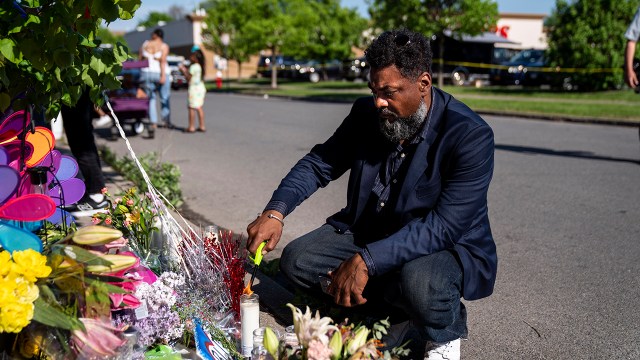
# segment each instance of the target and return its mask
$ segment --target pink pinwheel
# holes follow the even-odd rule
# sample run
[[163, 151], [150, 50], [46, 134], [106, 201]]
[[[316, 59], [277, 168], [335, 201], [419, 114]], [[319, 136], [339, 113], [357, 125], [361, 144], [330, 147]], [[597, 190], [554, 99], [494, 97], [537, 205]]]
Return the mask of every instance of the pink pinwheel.
[[[75, 203], [81, 199], [85, 191], [85, 186], [82, 180], [74, 178], [78, 171], [77, 162], [71, 157], [62, 154], [58, 151], [53, 149], [55, 145], [55, 139], [52, 132], [48, 129], [43, 127], [35, 127], [32, 132], [25, 130], [30, 122], [29, 114], [19, 110], [5, 118], [0, 125], [0, 182], [4, 185], [0, 191], [0, 218], [22, 221], [37, 221], [45, 219], [55, 223], [70, 222], [72, 218], [64, 210], [55, 207], [65, 204], [69, 205]], [[36, 168], [46, 172], [46, 181], [39, 196], [33, 196], [29, 171]], [[17, 175], [18, 183], [14, 182]]]

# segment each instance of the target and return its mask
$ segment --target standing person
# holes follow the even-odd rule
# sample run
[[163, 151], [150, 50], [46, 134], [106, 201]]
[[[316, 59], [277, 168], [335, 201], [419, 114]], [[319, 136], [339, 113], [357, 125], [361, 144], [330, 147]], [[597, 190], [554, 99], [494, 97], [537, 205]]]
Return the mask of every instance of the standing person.
[[192, 133], [196, 132], [195, 123], [195, 117], [197, 112], [199, 125], [197, 131], [202, 132], [206, 132], [203, 106], [206, 90], [203, 79], [205, 71], [205, 60], [203, 52], [196, 46], [194, 46], [190, 55], [190, 61], [191, 63], [188, 69], [182, 64], [180, 64], [180, 70], [185, 76], [189, 83], [188, 90], [189, 127], [184, 132]]
[[[640, 7], [639, 7], [625, 34], [627, 40], [625, 52], [625, 83], [637, 92], [640, 93], [640, 82], [634, 68], [634, 60], [636, 49], [637, 40], [640, 39]], [[640, 125], [639, 127], [639, 139], [640, 137]]]
[[403, 29], [383, 32], [365, 52], [367, 63], [371, 65], [369, 86], [373, 96], [356, 100], [348, 116], [327, 141], [317, 145], [294, 166], [281, 182], [263, 211], [247, 228], [249, 252], [254, 253], [260, 244], [266, 240], [266, 251], [273, 250], [281, 238], [285, 217], [317, 190], [350, 170], [346, 207], [327, 219], [326, 224], [286, 245], [280, 259], [280, 270], [298, 287], [309, 290], [319, 289], [320, 278], [329, 277], [331, 282], [326, 290], [335, 304], [362, 310], [366, 314], [383, 318], [398, 310], [405, 322], [396, 324], [385, 342], [389, 348], [399, 345], [407, 331], [417, 332], [429, 359], [460, 359], [460, 339], [467, 337], [466, 310], [460, 299], [473, 300], [489, 296], [493, 291], [497, 269], [497, 255], [488, 217], [487, 194], [494, 167], [494, 145], [493, 132], [486, 122], [465, 105], [432, 85], [431, 65], [432, 55], [428, 40], [422, 34]]
[[[153, 139], [157, 126], [173, 127], [170, 120], [170, 99], [171, 81], [170, 70], [167, 61], [167, 57], [169, 53], [169, 46], [163, 41], [164, 33], [161, 29], [155, 29], [151, 35], [151, 39], [144, 42], [139, 51], [139, 58], [142, 60], [146, 59], [149, 63], [148, 68], [142, 68], [142, 78], [145, 82], [146, 92], [149, 98], [149, 116], [151, 124], [149, 128], [149, 137]], [[157, 109], [157, 98], [159, 95], [160, 101], [162, 123], [159, 124]]]
[[87, 217], [103, 210], [109, 205], [101, 190], [105, 187], [105, 179], [102, 170], [93, 131], [92, 119], [95, 108], [89, 97], [89, 90], [86, 89], [74, 107], [62, 106], [61, 112], [68, 145], [73, 155], [76, 159], [81, 173], [84, 179], [86, 190], [84, 197], [75, 204], [65, 207], [65, 210], [77, 217]]
[[640, 6], [634, 15], [634, 17], [625, 33], [625, 37], [627, 40], [625, 52], [625, 81], [632, 89], [636, 89], [640, 84], [634, 69], [633, 66], [637, 41], [640, 39]]

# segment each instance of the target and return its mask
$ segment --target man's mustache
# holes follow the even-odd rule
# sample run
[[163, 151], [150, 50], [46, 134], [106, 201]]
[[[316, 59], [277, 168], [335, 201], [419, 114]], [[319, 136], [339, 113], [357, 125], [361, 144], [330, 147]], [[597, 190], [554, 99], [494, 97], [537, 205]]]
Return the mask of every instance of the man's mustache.
[[383, 117], [389, 118], [390, 117], [396, 119], [399, 117], [396, 113], [393, 112], [386, 108], [383, 108], [378, 110], [379, 115]]

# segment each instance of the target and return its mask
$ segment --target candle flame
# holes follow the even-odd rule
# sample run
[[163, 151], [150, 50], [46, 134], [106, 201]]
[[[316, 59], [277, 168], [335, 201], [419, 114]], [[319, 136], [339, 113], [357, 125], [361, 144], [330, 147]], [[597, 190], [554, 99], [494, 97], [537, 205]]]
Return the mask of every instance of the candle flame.
[[251, 284], [249, 283], [243, 290], [243, 294], [249, 295], [253, 294], [253, 292], [251, 288]]

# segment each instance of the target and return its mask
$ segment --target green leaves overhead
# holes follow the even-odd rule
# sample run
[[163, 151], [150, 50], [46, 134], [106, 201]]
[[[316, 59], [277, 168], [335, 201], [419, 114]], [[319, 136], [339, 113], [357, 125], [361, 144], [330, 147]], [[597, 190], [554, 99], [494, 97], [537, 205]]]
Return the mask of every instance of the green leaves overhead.
[[[241, 62], [247, 61], [250, 56], [267, 49], [273, 52], [301, 58], [325, 60], [350, 58], [352, 54], [352, 47], [360, 45], [361, 35], [367, 26], [367, 21], [354, 10], [341, 7], [338, 0], [309, 1], [303, 0], [210, 0], [206, 3], [207, 15], [205, 33], [208, 39], [205, 44], [219, 54], [226, 54], [229, 59]], [[230, 34], [230, 42], [227, 48], [221, 42], [221, 34]]]
[[[103, 20], [109, 22], [119, 19], [130, 19], [140, 5], [140, 0], [99, 0], [47, 2], [47, 6], [41, 6], [40, 1], [34, 0], [23, 0], [16, 3], [23, 8], [28, 15], [24, 17], [14, 6], [13, 1], [0, 1], [0, 34], [4, 34], [0, 40], [0, 112], [4, 111], [11, 105], [17, 110], [29, 104], [34, 105], [37, 109], [44, 108], [48, 119], [54, 118], [58, 112], [61, 104], [74, 105], [85, 87], [90, 87], [93, 100], [98, 101], [101, 91], [120, 87], [116, 77], [121, 69], [121, 63], [129, 57], [127, 48], [118, 43], [113, 48], [100, 48], [97, 33]], [[10, 102], [23, 95], [25, 100]]]
[[[574, 68], [591, 69], [593, 72], [581, 72], [571, 73], [571, 83], [577, 86], [581, 90], [602, 90], [616, 88], [622, 85], [623, 79], [624, 50], [626, 42], [624, 34], [637, 9], [638, 2], [630, 0], [611, 1], [597, 0], [590, 0], [564, 1], [560, 0], [556, 4], [556, 8], [547, 20], [546, 24], [549, 29], [549, 36], [548, 40], [550, 65], [565, 68]], [[605, 71], [600, 69], [610, 69]]]

